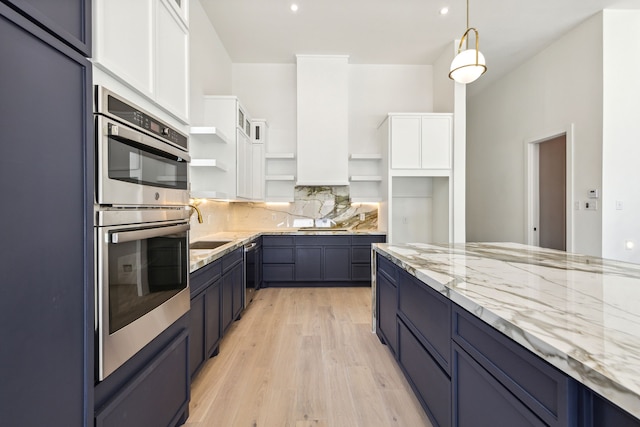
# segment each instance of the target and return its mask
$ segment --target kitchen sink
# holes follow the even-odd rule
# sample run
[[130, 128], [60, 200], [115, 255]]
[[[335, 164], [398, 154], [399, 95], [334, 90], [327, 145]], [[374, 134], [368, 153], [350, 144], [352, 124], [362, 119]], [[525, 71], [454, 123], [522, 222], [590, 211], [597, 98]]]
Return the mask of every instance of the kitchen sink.
[[231, 242], [232, 241], [198, 241], [196, 242], [190, 243], [189, 248], [190, 249], [214, 249]]

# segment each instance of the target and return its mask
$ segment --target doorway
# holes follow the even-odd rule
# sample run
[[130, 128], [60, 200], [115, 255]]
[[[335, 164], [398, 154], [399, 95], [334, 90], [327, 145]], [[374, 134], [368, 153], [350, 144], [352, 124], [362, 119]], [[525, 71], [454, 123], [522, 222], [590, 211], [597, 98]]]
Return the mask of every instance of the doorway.
[[546, 137], [534, 138], [526, 141], [527, 165], [527, 207], [526, 235], [528, 244], [541, 247], [566, 251], [573, 251], [573, 205], [572, 194], [573, 172], [572, 149], [573, 145], [572, 126], [564, 131], [548, 133]]
[[538, 174], [539, 222], [538, 227], [540, 247], [566, 251], [566, 136], [564, 134], [538, 144]]

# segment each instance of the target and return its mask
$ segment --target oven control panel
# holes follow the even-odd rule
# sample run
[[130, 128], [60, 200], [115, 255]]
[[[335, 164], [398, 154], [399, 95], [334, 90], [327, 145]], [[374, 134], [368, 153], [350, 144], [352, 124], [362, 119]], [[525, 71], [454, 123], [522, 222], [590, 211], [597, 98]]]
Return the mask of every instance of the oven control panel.
[[146, 113], [141, 111], [133, 106], [124, 102], [117, 98], [109, 94], [107, 100], [107, 109], [110, 114], [139, 127], [157, 136], [185, 149], [187, 149], [187, 137], [159, 120]]

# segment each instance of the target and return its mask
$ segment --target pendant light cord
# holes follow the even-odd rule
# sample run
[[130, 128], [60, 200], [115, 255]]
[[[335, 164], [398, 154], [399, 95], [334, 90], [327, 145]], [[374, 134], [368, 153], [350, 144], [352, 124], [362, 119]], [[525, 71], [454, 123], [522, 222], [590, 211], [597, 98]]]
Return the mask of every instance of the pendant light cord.
[[[467, 30], [470, 28], [469, 23], [469, 0], [466, 0], [466, 28]], [[466, 49], [468, 49], [468, 37], [466, 40]]]

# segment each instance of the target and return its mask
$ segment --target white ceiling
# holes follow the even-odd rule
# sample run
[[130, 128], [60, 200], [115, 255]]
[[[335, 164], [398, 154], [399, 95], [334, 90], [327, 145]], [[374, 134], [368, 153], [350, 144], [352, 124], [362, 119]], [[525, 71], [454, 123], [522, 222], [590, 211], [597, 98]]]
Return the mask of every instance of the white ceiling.
[[[348, 54], [352, 64], [431, 64], [456, 39], [460, 39], [466, 28], [466, 0], [200, 0], [231, 58], [234, 63], [295, 63], [295, 54]], [[555, 39], [602, 9], [640, 9], [640, 0], [470, 0], [470, 25], [477, 28], [480, 34], [480, 48], [487, 60], [488, 72], [480, 79], [469, 86], [473, 93], [524, 61], [528, 56], [541, 50]], [[450, 8], [448, 15], [442, 16], [438, 12], [444, 5]], [[294, 1], [300, 6], [297, 13], [291, 12], [290, 6]]]

